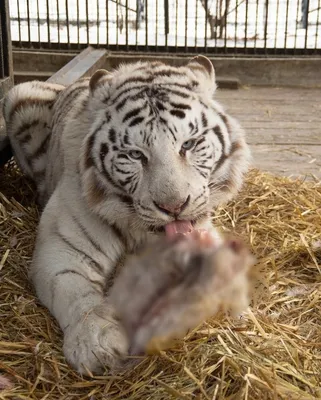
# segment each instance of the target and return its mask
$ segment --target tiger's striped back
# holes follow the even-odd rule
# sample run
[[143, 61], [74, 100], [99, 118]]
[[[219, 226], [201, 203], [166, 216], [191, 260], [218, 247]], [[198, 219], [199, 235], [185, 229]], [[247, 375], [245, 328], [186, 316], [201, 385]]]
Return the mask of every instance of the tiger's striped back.
[[[84, 116], [84, 110], [88, 104], [89, 88], [89, 78], [83, 78], [66, 88], [58, 97], [53, 107], [52, 114], [52, 120], [51, 124], [52, 128], [52, 136], [49, 145], [48, 151], [50, 155], [46, 169], [46, 191], [44, 197], [44, 202], [47, 201], [57, 185], [63, 173], [65, 164], [65, 155], [68, 151], [67, 146], [71, 147], [67, 142], [64, 146], [64, 139], [68, 139], [68, 134], [66, 127], [72, 119], [81, 120]], [[71, 136], [76, 138], [77, 145], [76, 149], [81, 143], [82, 139], [82, 135], [80, 131], [76, 129], [71, 132]], [[72, 145], [72, 151], [74, 153], [75, 145]], [[75, 154], [80, 152], [76, 150]], [[74, 171], [70, 171], [70, 173], [74, 173]]]
[[6, 124], [7, 134], [10, 140], [16, 160], [23, 172], [37, 183], [38, 190], [40, 197], [44, 190], [46, 167], [48, 159], [48, 151], [51, 135], [51, 120], [53, 112], [53, 106], [64, 86], [37, 81], [23, 83], [16, 86], [10, 91], [4, 101], [3, 112]]

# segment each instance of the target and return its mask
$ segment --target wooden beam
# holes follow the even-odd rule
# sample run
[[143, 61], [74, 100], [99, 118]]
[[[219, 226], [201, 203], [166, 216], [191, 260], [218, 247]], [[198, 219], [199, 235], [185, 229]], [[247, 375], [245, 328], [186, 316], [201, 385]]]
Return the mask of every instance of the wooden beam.
[[[104, 66], [106, 54], [106, 50], [98, 50], [88, 47], [75, 57], [67, 64], [48, 79], [47, 82], [59, 84], [66, 86], [68, 86], [75, 82], [81, 78], [92, 75], [94, 71]], [[1, 130], [1, 122], [0, 125], [0, 167], [10, 160], [13, 155], [9, 139], [5, 133], [4, 126]]]
[[75, 82], [79, 79], [87, 76], [91, 76], [96, 70], [103, 67], [105, 60], [106, 54], [106, 50], [96, 50], [91, 47], [88, 47], [75, 57], [67, 64], [48, 79], [47, 82], [68, 86]]

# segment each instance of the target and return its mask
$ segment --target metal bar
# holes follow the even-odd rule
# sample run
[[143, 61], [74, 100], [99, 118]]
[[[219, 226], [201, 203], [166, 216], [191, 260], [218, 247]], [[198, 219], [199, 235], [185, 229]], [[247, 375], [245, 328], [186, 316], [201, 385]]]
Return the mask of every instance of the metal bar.
[[136, 0], [136, 26], [135, 39], [135, 43], [137, 47], [138, 45], [138, 30], [140, 27], [140, 18], [141, 20], [140, 11], [140, 0]]
[[106, 0], [106, 46], [108, 49], [109, 45], [109, 11], [108, 0]]
[[188, 28], [188, 0], [185, 0], [185, 49], [187, 49], [187, 44]]
[[[256, 55], [260, 56], [271, 55], [271, 56], [276, 55], [288, 56], [295, 55], [299, 56], [308, 55], [321, 56], [321, 48], [315, 49], [314, 48], [300, 49], [287, 48], [288, 49], [280, 48], [274, 49], [273, 47], [265, 49], [260, 47], [252, 48], [248, 47], [247, 50], [248, 55]], [[245, 50], [244, 46], [235, 48], [230, 46], [225, 47], [219, 47], [215, 50], [214, 47], [207, 47], [206, 51], [210, 54], [216, 54], [242, 56], [245, 54]], [[205, 53], [205, 46], [199, 46], [196, 48], [193, 46], [187, 46], [187, 53], [193, 54], [198, 53], [198, 54]], [[177, 46], [168, 46], [168, 53], [185, 53], [185, 46]], [[33, 50], [42, 49], [48, 49], [50, 45], [46, 43], [31, 42], [31, 46]], [[146, 48], [145, 44], [141, 45], [128, 45], [128, 51], [144, 52]], [[68, 47], [66, 43], [61, 43], [58, 47], [58, 43], [52, 43], [50, 48], [53, 50], [68, 50]], [[124, 45], [109, 44], [109, 49], [112, 51], [126, 51], [126, 46]], [[70, 48], [71, 51], [76, 51], [78, 47], [78, 43], [71, 43]], [[166, 52], [166, 47], [158, 45], [158, 52]], [[19, 43], [17, 40], [12, 42], [14, 48], [19, 49]], [[152, 54], [156, 52], [155, 46], [149, 46], [149, 50]], [[82, 50], [87, 47], [86, 43], [82, 43], [79, 45]], [[28, 47], [26, 43], [25, 48]]]
[[89, 9], [88, 0], [86, 0], [86, 4], [85, 2], [86, 8], [86, 26], [87, 42], [87, 46], [88, 46], [90, 41], [89, 36]]
[[119, 6], [118, 8], [119, 4], [120, 3], [116, 2], [116, 44], [118, 49], [119, 41]]
[[294, 48], [298, 47], [297, 46], [298, 27], [299, 21], [299, 7], [300, 3], [299, 0], [297, 0], [296, 15], [296, 26], [295, 31], [294, 44]]
[[21, 26], [20, 11], [20, 0], [17, 0], [17, 15], [19, 30], [19, 41], [21, 47]]
[[198, 32], [197, 34], [198, 22], [198, 1], [196, 1], [195, 4], [195, 16], [194, 33], [194, 46], [196, 49], [197, 45], [197, 38]]
[[287, 0], [286, 7], [286, 19], [285, 30], [284, 47], [285, 49], [287, 46], [288, 30], [288, 26], [289, 10], [289, 0]]
[[39, 2], [39, 0], [36, 1], [37, 11], [37, 19], [38, 35], [38, 41], [41, 42], [40, 20]]
[[5, 55], [3, 64], [4, 66], [4, 76], [9, 78], [9, 83], [13, 84], [13, 70], [12, 47], [11, 37], [10, 24], [9, 1], [10, 0], [2, 0], [2, 4], [3, 6], [0, 12], [2, 44], [2, 49], [3, 55]]
[[51, 48], [51, 43], [50, 26], [50, 21], [49, 4], [49, 0], [46, 0], [46, 9], [47, 19], [46, 17], [47, 21], [47, 30], [48, 40], [48, 44], [49, 46], [47, 47]]
[[[158, 17], [158, 9], [159, 5], [158, 0], [156, 0], [156, 8], [155, 19], [156, 23], [155, 36], [155, 44], [157, 50], [158, 44], [158, 22], [159, 24]], [[166, 29], [165, 27], [165, 41], [167, 40]], [[166, 23], [166, 15], [165, 16], [165, 25]], [[165, 11], [166, 9], [166, 4], [165, 6]], [[164, 12], [166, 13], [166, 11]]]
[[317, 17], [316, 32], [315, 39], [315, 49], [319, 48], [318, 47], [318, 40], [319, 30], [320, 22], [319, 24], [320, 18], [321, 4], [321, 0], [318, 0], [318, 4]]
[[245, 19], [245, 25], [244, 42], [244, 47], [247, 48], [247, 44], [248, 28], [248, 1], [246, 1]]
[[[0, 10], [0, 101], [8, 91], [13, 85], [13, 73], [12, 50], [10, 30], [9, 0], [0, 0], [1, 7]], [[9, 141], [6, 135], [0, 133], [0, 166], [4, 164], [12, 157], [12, 153]]]
[[128, 39], [128, 0], [126, 0], [126, 4], [125, 17], [125, 30], [126, 40], [125, 38], [126, 42], [126, 48], [128, 51], [128, 44], [129, 46]]
[[80, 22], [79, 5], [79, 0], [77, 0], [76, 7], [76, 15], [77, 23], [76, 21], [77, 25], [77, 39], [78, 47], [79, 49], [80, 41]]
[[254, 44], [254, 49], [258, 48], [257, 47], [258, 28], [258, 10], [259, 0], [256, 0], [256, 10], [255, 23], [255, 27]]
[[175, 24], [175, 47], [177, 50], [178, 44], [178, 0], [176, 0], [175, 5], [175, 21], [176, 19]]
[[97, 12], [97, 45], [99, 45], [100, 41], [100, 31], [99, 27], [100, 23], [99, 6], [100, 6], [99, 4], [99, 0], [97, 0], [96, 4]]
[[205, 27], [204, 38], [204, 42], [205, 52], [207, 52], [207, 31], [208, 15], [208, 0], [205, 0], [205, 21], [204, 25]]
[[306, 50], [308, 47], [308, 39], [309, 21], [309, 5], [310, 1], [308, 0], [304, 0], [305, 8], [305, 18], [304, 22], [305, 26], [305, 41], [304, 46]]
[[56, 0], [56, 4], [57, 20], [57, 30], [58, 40], [58, 44], [60, 44], [60, 15], [59, 0]]
[[[233, 1], [223, 0], [158, 0], [150, 2], [145, 0], [145, 20], [140, 29], [143, 36], [143, 43], [145, 50], [170, 52], [174, 51], [200, 53], [202, 48], [210, 54], [261, 54], [260, 46], [263, 46], [265, 54], [299, 55], [303, 52], [297, 46], [304, 48], [304, 54], [318, 54], [321, 47], [319, 30], [320, 18], [320, 0], [314, 0], [313, 7], [308, 0], [237, 0]], [[102, 0], [106, 6], [106, 39], [101, 37], [100, 27], [103, 10], [101, 0], [73, 0], [77, 13], [77, 28], [73, 25], [76, 12], [72, 12], [68, 0], [12, 0], [17, 10], [11, 19], [18, 22], [18, 29], [14, 32], [20, 47], [71, 49], [81, 49], [90, 43], [100, 45], [103, 40], [108, 48], [112, 48], [129, 50], [134, 43], [136, 52], [140, 47], [140, 38], [139, 25], [141, 13], [140, 6], [142, 1], [136, 0], [136, 10], [129, 0]], [[305, 35], [299, 36], [298, 26], [294, 25], [299, 16], [301, 5], [302, 9], [301, 25], [306, 28]], [[46, 17], [47, 23], [48, 43], [44, 43], [42, 24]], [[132, 13], [136, 14], [136, 34], [131, 31]], [[203, 42], [198, 47], [199, 29], [201, 29]], [[97, 20], [97, 31], [93, 35], [91, 27]], [[42, 6], [46, 7], [47, 15], [43, 17]], [[171, 30], [174, 42], [169, 42]], [[226, 13], [229, 3], [233, 9]], [[160, 31], [164, 23], [164, 36]], [[58, 40], [58, 44], [52, 44], [51, 40]], [[88, 38], [82, 36], [83, 29]], [[66, 18], [62, 17], [66, 9]], [[97, 10], [92, 10], [95, 3]], [[135, 43], [131, 35], [136, 37]], [[115, 8], [116, 10], [116, 25], [115, 24]], [[198, 11], [199, 5], [203, 11]], [[116, 32], [110, 32], [116, 27]], [[206, 21], [199, 21], [200, 17]], [[35, 21], [37, 25], [33, 28]], [[80, 6], [84, 5], [85, 10]], [[262, 19], [262, 9], [264, 14]]]
[[28, 33], [28, 37], [29, 47], [30, 45], [32, 40], [31, 39], [31, 35], [30, 18], [30, 9], [29, 0], [27, 0], [27, 21]]
[[269, 0], [265, 0], [265, 16], [264, 21], [265, 19], [264, 26], [264, 48], [266, 51], [267, 47], [267, 36], [268, 26], [269, 8]]
[[148, 0], [145, 0], [145, 23], [146, 21], [145, 26], [145, 46], [146, 52], [148, 49]]
[[[216, 3], [216, 18], [220, 18], [222, 13], [222, 1], [224, 0], [217, 0]], [[211, 33], [211, 39], [214, 39], [215, 42], [214, 45], [215, 49], [217, 46], [217, 27], [216, 25], [215, 34], [214, 38], [212, 36], [212, 32]], [[220, 33], [221, 31], [221, 26], [220, 28]], [[212, 30], [212, 28], [211, 27], [211, 32]]]
[[57, 28], [58, 40], [59, 45], [60, 43], [60, 13], [59, 0], [56, 0], [57, 12]]
[[275, 32], [274, 45], [274, 49], [278, 48], [277, 47], [278, 30], [279, 14], [279, 0], [277, 0], [276, 11], [276, 21]]
[[[4, 29], [2, 21], [2, 18], [0, 18], [0, 33], [1, 31], [0, 40], [0, 91], [2, 87], [2, 81], [5, 77], [5, 64], [7, 60], [6, 61], [5, 54], [5, 46], [2, 33]], [[3, 96], [0, 96], [0, 101], [2, 97]]]
[[238, 17], [237, 19], [238, 13], [237, 15], [238, 11], [238, 4], [236, 4], [235, 11], [235, 22], [234, 27], [235, 31], [234, 40], [234, 46], [236, 49], [237, 45], [237, 27], [238, 29], [237, 21]]
[[168, 0], [164, 0], [164, 6], [165, 28], [165, 44], [166, 48], [168, 46], [168, 42], [169, 26], [169, 2]]
[[226, 54], [227, 44], [227, 20], [228, 12], [227, 12], [228, 10], [229, 0], [225, 0], [225, 9], [226, 9], [224, 21], [224, 27], [225, 25], [224, 34], [224, 46], [225, 52]]
[[[70, 38], [69, 21], [69, 13], [68, 0], [65, 0], [66, 15], [66, 19], [67, 35], [67, 40], [68, 48], [70, 48]], [[60, 0], [56, 0], [58, 1]]]

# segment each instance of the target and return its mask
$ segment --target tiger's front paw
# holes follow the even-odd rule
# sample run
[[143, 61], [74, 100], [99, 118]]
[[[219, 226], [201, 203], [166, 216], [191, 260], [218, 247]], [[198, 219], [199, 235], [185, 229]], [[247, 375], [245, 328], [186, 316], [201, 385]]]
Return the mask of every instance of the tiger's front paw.
[[130, 368], [135, 362], [135, 360], [128, 358], [128, 341], [119, 322], [112, 314], [109, 310], [100, 306], [88, 314], [79, 321], [69, 326], [65, 331], [63, 351], [67, 360], [79, 373], [86, 375], [103, 373], [106, 369], [115, 370], [121, 370]]

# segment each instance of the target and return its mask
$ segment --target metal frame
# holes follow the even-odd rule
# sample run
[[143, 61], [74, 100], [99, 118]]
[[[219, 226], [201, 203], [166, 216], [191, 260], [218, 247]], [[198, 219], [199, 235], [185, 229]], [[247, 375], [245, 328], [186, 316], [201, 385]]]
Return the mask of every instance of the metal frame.
[[13, 73], [12, 52], [10, 32], [9, 6], [8, 0], [0, 0], [0, 100], [1, 100], [13, 84]]
[[[13, 85], [13, 73], [12, 50], [10, 32], [9, 5], [9, 0], [0, 0], [0, 119], [2, 119], [1, 111], [2, 107], [2, 100], [6, 94], [10, 89]], [[0, 165], [10, 159], [11, 155], [11, 151], [8, 139], [4, 132], [0, 130]]]
[[[130, 52], [151, 53], [164, 53], [185, 55], [196, 54], [202, 54], [226, 56], [252, 56], [256, 57], [265, 56], [321, 56], [321, 49], [293, 48], [267, 48], [221, 47], [213, 47], [175, 46], [125, 45], [119, 45], [99, 46], [91, 44], [92, 47], [100, 49], [103, 48], [112, 51]], [[32, 42], [24, 43], [23, 47], [20, 47], [20, 42], [12, 41], [13, 49], [20, 50], [28, 49], [37, 51], [42, 50], [65, 51], [73, 51], [85, 49], [88, 45], [84, 43], [77, 44], [55, 43], [46, 43]]]

